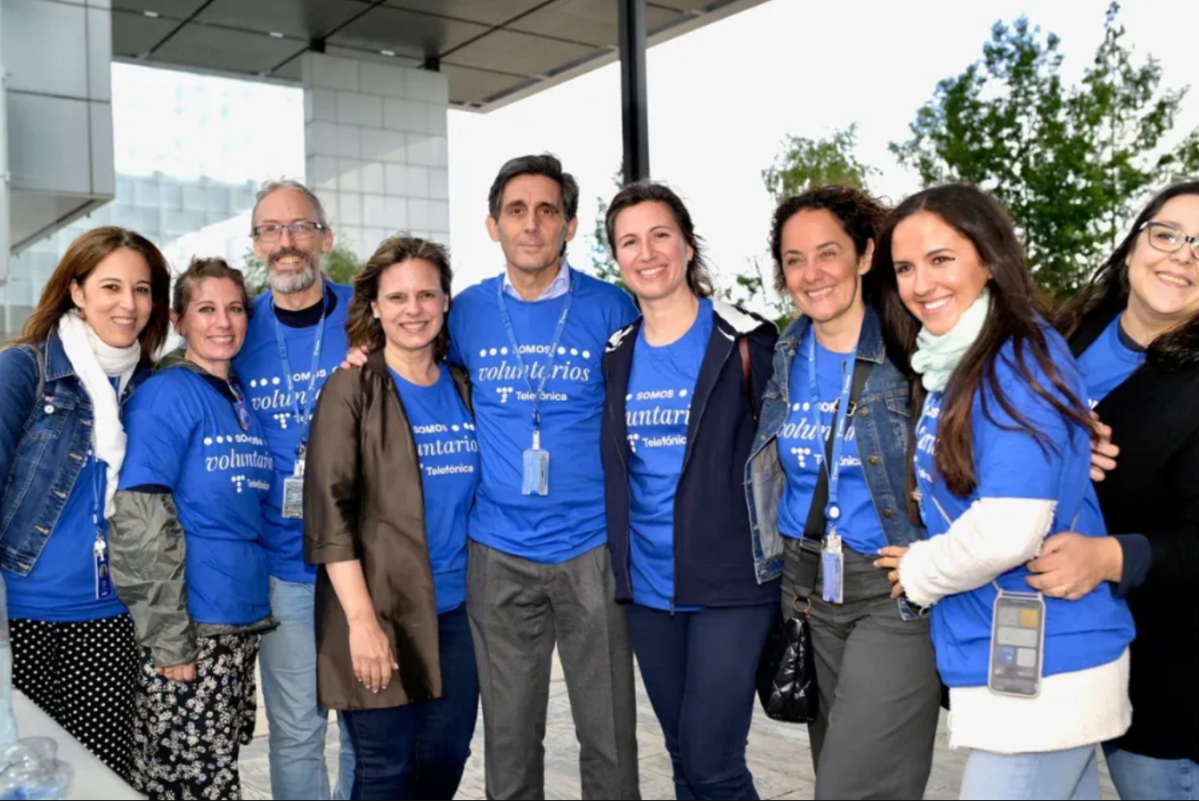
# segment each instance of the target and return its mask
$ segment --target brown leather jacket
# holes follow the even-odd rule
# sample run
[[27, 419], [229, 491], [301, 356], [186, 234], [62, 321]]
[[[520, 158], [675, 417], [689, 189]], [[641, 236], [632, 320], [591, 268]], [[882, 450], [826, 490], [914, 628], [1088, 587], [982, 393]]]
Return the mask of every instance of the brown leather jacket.
[[[348, 621], [324, 568], [319, 569], [315, 602], [319, 704], [326, 709], [347, 710], [384, 709], [442, 697], [436, 603], [426, 537], [422, 483], [417, 453], [409, 422], [381, 350], [376, 350], [362, 370], [340, 370], [332, 375], [322, 390], [312, 424], [304, 487], [305, 557], [314, 566], [360, 559], [371, 600], [400, 668], [387, 689], [374, 695], [357, 682], [351, 662]], [[466, 373], [453, 369], [453, 378], [469, 410], [470, 390]]]

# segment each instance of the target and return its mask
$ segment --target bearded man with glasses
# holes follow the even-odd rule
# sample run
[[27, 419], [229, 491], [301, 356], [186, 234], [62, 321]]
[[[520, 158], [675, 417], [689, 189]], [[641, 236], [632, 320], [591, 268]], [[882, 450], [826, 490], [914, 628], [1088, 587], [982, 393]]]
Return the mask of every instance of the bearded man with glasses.
[[[271, 290], [256, 298], [245, 344], [235, 363], [255, 415], [265, 431], [274, 458], [275, 482], [265, 504], [265, 547], [269, 561], [271, 607], [281, 626], [264, 637], [260, 654], [264, 698], [269, 724], [269, 754], [272, 794], [275, 799], [330, 799], [330, 784], [325, 755], [327, 712], [318, 706], [314, 610], [316, 570], [305, 563], [303, 555], [303, 479], [310, 421], [321, 389], [347, 349], [346, 322], [352, 289], [326, 281], [320, 266], [334, 245], [334, 235], [318, 197], [301, 183], [286, 181], [267, 183], [257, 197], [251, 232], [254, 253], [266, 266]], [[353, 756], [349, 738], [343, 734], [337, 797], [345, 797], [352, 782]]]

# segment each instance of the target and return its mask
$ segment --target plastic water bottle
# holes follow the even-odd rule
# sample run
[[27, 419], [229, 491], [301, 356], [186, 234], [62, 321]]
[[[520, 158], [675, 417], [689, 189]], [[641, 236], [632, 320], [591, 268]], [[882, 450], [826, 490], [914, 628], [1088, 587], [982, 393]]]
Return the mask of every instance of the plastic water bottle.
[[12, 684], [13, 658], [7, 612], [6, 591], [2, 575], [0, 575], [0, 750], [16, 742], [18, 736], [17, 727], [13, 711], [12, 696]]
[[48, 738], [26, 738], [0, 751], [0, 799], [49, 801], [67, 798], [74, 778], [74, 771], [69, 765], [57, 758], [57, 743]]

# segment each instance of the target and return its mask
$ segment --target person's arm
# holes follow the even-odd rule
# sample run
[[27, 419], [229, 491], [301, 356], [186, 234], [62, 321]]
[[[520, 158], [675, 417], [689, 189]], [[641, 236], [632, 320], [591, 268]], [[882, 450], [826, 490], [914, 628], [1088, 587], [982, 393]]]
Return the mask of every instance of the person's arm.
[[375, 694], [386, 688], [398, 667], [391, 642], [380, 625], [361, 566], [359, 522], [361, 509], [362, 483], [359, 468], [361, 433], [362, 395], [360, 389], [362, 373], [342, 373], [333, 375], [321, 393], [311, 427], [304, 486], [305, 557], [310, 564], [323, 566], [346, 615], [350, 630], [349, 643], [355, 677]]
[[36, 357], [24, 348], [13, 347], [0, 352], [0, 487], [9, 474], [15, 461], [17, 449], [24, 434], [24, 426], [37, 401], [38, 369]]
[[150, 650], [157, 672], [172, 680], [192, 680], [199, 650], [193, 621], [189, 613], [186, 577], [186, 541], [174, 497], [197, 417], [182, 398], [157, 381], [146, 384], [128, 405], [124, 421], [127, 437], [127, 451], [114, 501], [115, 512], [109, 523], [108, 541], [111, 575], [116, 593], [130, 611], [139, 644]]
[[748, 335], [751, 365], [751, 401], [755, 418], [760, 418], [763, 404], [763, 397], [769, 384], [774, 377], [773, 361], [778, 335], [777, 328], [773, 325], [760, 327]]
[[185, 578], [186, 540], [169, 487], [144, 485], [115, 493], [115, 513], [110, 520], [108, 537], [111, 576], [117, 595], [130, 611], [139, 645], [149, 649], [158, 672], [169, 679], [187, 681], [194, 677], [198, 648], [194, 623], [188, 611], [188, 592]]

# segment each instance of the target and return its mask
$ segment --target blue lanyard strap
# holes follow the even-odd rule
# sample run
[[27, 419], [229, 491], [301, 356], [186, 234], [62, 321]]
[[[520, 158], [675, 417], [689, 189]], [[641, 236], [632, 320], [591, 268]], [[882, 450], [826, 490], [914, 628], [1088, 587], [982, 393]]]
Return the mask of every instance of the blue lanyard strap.
[[573, 282], [567, 291], [563, 309], [550, 348], [549, 360], [546, 365], [538, 386], [535, 392], [530, 379], [531, 374], [524, 362], [508, 308], [504, 291], [504, 283], [502, 279], [497, 286], [498, 304], [513, 354], [519, 366], [528, 390], [533, 396], [533, 421], [535, 438], [539, 438], [541, 420], [540, 413], [541, 396], [552, 372], [573, 299]]
[[[835, 532], [836, 521], [840, 518], [840, 509], [837, 503], [840, 477], [841, 457], [848, 424], [850, 399], [854, 369], [846, 364], [856, 360], [856, 356], [848, 362], [842, 362], [843, 388], [835, 413], [833, 442], [831, 458], [822, 460], [828, 477], [828, 504], [825, 509], [828, 533]], [[808, 367], [809, 371], [809, 402], [814, 418], [814, 430], [818, 432], [823, 431], [820, 403], [820, 397], [816, 361], [817, 352], [815, 334], [809, 329]]]
[[306, 448], [308, 425], [316, 404], [315, 389], [318, 377], [322, 347], [328, 312], [328, 289], [322, 296], [322, 314], [317, 330], [313, 351], [313, 358], [309, 381], [303, 404], [295, 390], [286, 344], [282, 331], [282, 326], [272, 304], [275, 321], [275, 332], [281, 364], [285, 374], [286, 383], [296, 425], [302, 427], [303, 433], [298, 451], [301, 459]]

